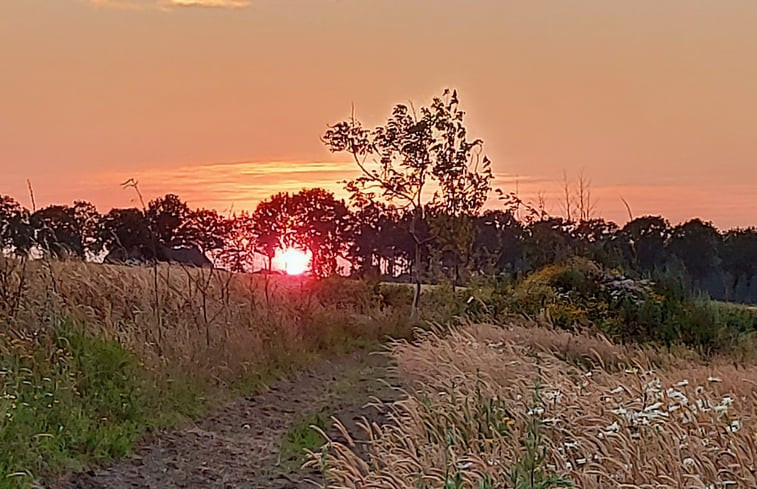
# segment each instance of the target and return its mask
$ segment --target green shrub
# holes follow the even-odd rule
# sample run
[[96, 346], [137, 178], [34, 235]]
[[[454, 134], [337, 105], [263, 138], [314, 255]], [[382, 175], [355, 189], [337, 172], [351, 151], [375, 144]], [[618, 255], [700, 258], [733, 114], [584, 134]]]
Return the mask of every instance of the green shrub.
[[674, 277], [659, 283], [630, 278], [616, 271], [603, 269], [598, 265], [583, 258], [574, 258], [562, 264], [548, 266], [532, 274], [513, 286], [487, 298], [489, 309], [496, 315], [515, 313], [544, 317], [555, 326], [566, 329], [593, 327], [613, 338], [623, 341], [649, 342], [667, 345], [683, 344], [709, 354], [729, 350], [741, 343], [757, 330], [757, 314], [749, 308], [715, 302], [695, 295], [686, 289]]

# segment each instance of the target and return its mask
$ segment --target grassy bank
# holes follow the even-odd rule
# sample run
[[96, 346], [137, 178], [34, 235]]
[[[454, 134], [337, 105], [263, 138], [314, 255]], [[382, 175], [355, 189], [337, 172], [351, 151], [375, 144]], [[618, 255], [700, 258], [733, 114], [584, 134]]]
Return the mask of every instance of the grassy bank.
[[50, 481], [70, 471], [123, 456], [150, 430], [172, 426], [204, 412], [207, 408], [233, 396], [259, 389], [275, 378], [318, 359], [382, 341], [389, 337], [409, 337], [409, 295], [391, 288], [340, 279], [318, 281], [302, 278], [257, 276], [163, 266], [154, 269], [111, 266], [73, 262], [24, 262], [0, 258], [0, 385], [3, 394], [0, 403], [0, 487], [28, 487], [41, 478]]

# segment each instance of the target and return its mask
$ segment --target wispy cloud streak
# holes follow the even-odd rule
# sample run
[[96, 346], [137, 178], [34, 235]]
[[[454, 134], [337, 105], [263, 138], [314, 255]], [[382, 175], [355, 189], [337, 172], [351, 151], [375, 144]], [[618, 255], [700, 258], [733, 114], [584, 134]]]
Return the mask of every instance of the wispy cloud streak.
[[149, 10], [153, 9], [166, 10], [171, 10], [181, 8], [206, 8], [229, 9], [237, 9], [246, 7], [250, 5], [250, 0], [87, 0], [88, 3], [97, 7], [136, 10]]

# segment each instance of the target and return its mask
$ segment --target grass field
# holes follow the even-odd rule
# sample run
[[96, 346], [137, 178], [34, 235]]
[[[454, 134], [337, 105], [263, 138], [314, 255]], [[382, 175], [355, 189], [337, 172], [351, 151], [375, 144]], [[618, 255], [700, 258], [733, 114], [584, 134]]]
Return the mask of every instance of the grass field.
[[57, 261], [22, 261], [0, 258], [0, 446], [0, 487], [31, 487], [40, 477], [49, 480], [71, 471], [124, 456], [147, 431], [175, 425], [188, 417], [195, 417], [225, 400], [254, 392], [279, 377], [323, 358], [410, 334], [409, 294], [391, 290], [383, 293], [377, 286], [339, 279], [320, 281], [304, 278], [233, 274], [217, 270], [185, 269], [176, 266], [128, 267]]
[[754, 365], [735, 365], [727, 358], [705, 361], [693, 353], [618, 346], [600, 337], [511, 324], [502, 326], [470, 324], [447, 333], [431, 332], [415, 343], [398, 342], [392, 350], [410, 395], [391, 406], [395, 422], [385, 426], [366, 426], [365, 433], [353, 435], [371, 440], [371, 454], [367, 462], [357, 458], [348, 445], [333, 444], [325, 461], [320, 453], [313, 456], [313, 462], [323, 464], [334, 487], [365, 488], [539, 488], [562, 487], [599, 488], [757, 487], [754, 462], [757, 457], [754, 435], [757, 418], [757, 370]]
[[[693, 302], [685, 314], [642, 317], [652, 333], [664, 325], [676, 335], [670, 343], [655, 342], [656, 335], [648, 334], [642, 347], [624, 334], [613, 336], [622, 346], [598, 334], [598, 324], [627, 325], [628, 311], [577, 289], [564, 293], [565, 276], [582, 286], [572, 273], [553, 267], [512, 287], [474, 286], [455, 294], [448, 286], [425, 287], [420, 307], [426, 330], [409, 321], [412, 286], [348, 280], [238, 274], [173, 266], [131, 267], [40, 260], [29, 262], [0, 257], [0, 488], [32, 487], [40, 481], [53, 482], [64, 474], [124, 457], [145, 434], [199, 417], [224, 401], [259, 391], [275, 379], [326, 358], [394, 339], [390, 346], [404, 391], [402, 399], [391, 405], [390, 424], [365, 426], [369, 447], [370, 457], [361, 459], [350, 444], [331, 443], [325, 453], [316, 448], [321, 439], [310, 427], [327, 425], [327, 413], [304, 405], [280, 443], [282, 464], [298, 465], [303, 447], [316, 452], [310, 462], [323, 468], [330, 485], [354, 488], [485, 489], [570, 487], [757, 487], [754, 429], [757, 405], [753, 315], [722, 304]], [[716, 326], [725, 333], [717, 348], [685, 349], [690, 318], [696, 319], [702, 339]], [[650, 321], [657, 316], [677, 319], [674, 327]]]

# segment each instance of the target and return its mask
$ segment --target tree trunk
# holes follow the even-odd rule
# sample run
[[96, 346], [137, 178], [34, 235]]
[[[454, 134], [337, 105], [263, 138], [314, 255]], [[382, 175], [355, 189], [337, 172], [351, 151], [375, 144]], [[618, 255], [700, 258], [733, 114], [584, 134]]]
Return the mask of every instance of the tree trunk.
[[421, 210], [416, 208], [411, 223], [411, 232], [415, 245], [415, 259], [414, 276], [415, 288], [411, 312], [411, 319], [414, 320], [418, 318], [418, 311], [421, 292], [421, 265], [422, 261], [421, 246], [421, 242], [417, 232], [419, 223], [421, 216]]
[[416, 238], [415, 243], [415, 262], [414, 277], [415, 287], [411, 312], [411, 319], [415, 320], [418, 316], [418, 310], [421, 291], [421, 273], [420, 269], [422, 260], [421, 259], [421, 247], [420, 243]]

